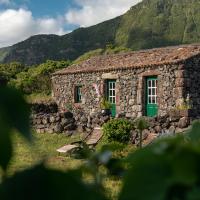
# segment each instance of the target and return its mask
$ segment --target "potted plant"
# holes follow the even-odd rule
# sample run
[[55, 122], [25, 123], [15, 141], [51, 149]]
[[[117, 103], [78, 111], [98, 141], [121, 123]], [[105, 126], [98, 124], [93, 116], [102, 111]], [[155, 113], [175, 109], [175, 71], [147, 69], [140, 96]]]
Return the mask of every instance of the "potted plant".
[[111, 113], [112, 104], [107, 100], [105, 99], [107, 98], [102, 98], [100, 105], [102, 114], [105, 115], [110, 115]]
[[192, 102], [190, 101], [189, 94], [186, 99], [183, 98], [179, 99], [177, 104], [176, 107], [171, 109], [170, 112], [170, 116], [173, 117], [188, 117], [192, 116], [193, 113], [192, 108]]

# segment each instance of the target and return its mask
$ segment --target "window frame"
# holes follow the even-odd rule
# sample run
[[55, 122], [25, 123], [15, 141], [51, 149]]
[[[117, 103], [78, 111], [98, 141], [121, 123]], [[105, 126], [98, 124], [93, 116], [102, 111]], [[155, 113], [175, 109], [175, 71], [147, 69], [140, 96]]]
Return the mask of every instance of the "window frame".
[[76, 85], [74, 89], [74, 102], [77, 103], [82, 103], [82, 87], [84, 86], [80, 85]]

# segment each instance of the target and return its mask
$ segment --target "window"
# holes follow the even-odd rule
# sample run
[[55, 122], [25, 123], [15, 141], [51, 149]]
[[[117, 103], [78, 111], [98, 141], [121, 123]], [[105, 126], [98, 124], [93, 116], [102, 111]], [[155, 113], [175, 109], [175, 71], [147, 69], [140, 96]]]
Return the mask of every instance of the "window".
[[116, 87], [116, 81], [114, 80], [109, 80], [108, 83], [108, 87], [107, 85], [108, 89], [108, 101], [113, 104], [117, 103], [116, 102], [116, 89], [115, 91]]
[[148, 104], [157, 104], [157, 80], [155, 79], [151, 79], [153, 80], [148, 80], [147, 85], [148, 83]]
[[82, 91], [82, 86], [76, 86], [75, 89], [75, 97], [74, 95], [75, 99], [75, 103], [81, 103], [82, 101], [82, 94], [81, 89]]

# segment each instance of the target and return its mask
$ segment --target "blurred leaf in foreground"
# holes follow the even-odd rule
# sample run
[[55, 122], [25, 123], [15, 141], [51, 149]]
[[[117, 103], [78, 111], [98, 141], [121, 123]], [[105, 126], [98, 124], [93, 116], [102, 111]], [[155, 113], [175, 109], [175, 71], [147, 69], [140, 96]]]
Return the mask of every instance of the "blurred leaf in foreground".
[[29, 122], [29, 118], [30, 112], [29, 107], [20, 93], [16, 90], [12, 88], [2, 87], [0, 87], [0, 95], [1, 93], [0, 100], [0, 149], [0, 164], [4, 170], [5, 170], [7, 166], [12, 155], [12, 148], [10, 136], [13, 130], [16, 130], [21, 134], [27, 139], [30, 141], [31, 139], [30, 127]]
[[22, 172], [15, 175], [11, 178], [7, 179], [0, 187], [0, 196], [5, 200], [37, 200], [43, 199], [54, 200], [62, 200], [66, 199], [71, 200], [78, 200], [82, 199], [89, 200], [105, 200], [105, 197], [102, 195], [91, 186], [91, 187], [83, 183], [80, 178], [80, 175], [72, 171], [66, 173], [59, 171], [47, 169], [42, 164], [31, 169]]
[[191, 200], [196, 198], [200, 196], [200, 191], [197, 192], [196, 188], [200, 188], [200, 175], [199, 171], [200, 167], [200, 147], [191, 142], [187, 142], [184, 137], [180, 137], [175, 138], [162, 140], [152, 145], [141, 150], [137, 151], [130, 156], [129, 160], [131, 168], [127, 173], [124, 182], [124, 186], [120, 195], [120, 200], [131, 200], [129, 199], [150, 200]]

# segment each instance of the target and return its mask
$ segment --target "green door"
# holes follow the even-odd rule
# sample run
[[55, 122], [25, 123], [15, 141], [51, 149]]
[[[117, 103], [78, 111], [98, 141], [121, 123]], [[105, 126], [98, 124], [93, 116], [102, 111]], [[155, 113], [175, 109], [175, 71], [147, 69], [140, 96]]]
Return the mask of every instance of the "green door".
[[116, 80], [108, 80], [107, 83], [107, 95], [108, 101], [112, 104], [111, 113], [112, 117], [115, 117], [116, 115]]
[[153, 117], [157, 115], [158, 113], [157, 95], [157, 86], [158, 80], [157, 82], [157, 77], [147, 77], [146, 82], [146, 115], [150, 117]]

